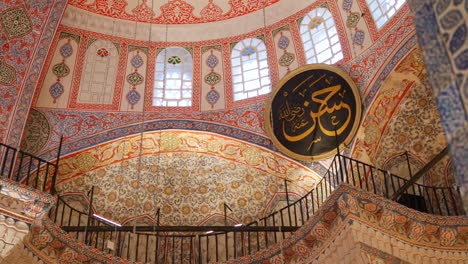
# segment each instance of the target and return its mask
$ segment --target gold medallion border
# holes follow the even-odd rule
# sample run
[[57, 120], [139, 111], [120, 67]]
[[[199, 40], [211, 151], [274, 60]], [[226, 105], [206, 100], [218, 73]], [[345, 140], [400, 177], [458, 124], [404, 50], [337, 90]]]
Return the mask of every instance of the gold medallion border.
[[348, 147], [356, 134], [361, 121], [362, 109], [361, 97], [358, 89], [356, 85], [349, 75], [345, 71], [338, 67], [325, 64], [309, 64], [296, 69], [285, 76], [280, 81], [274, 88], [265, 106], [265, 120], [266, 124], [265, 127], [267, 134], [279, 150], [288, 156], [295, 159], [305, 161], [316, 161], [325, 159], [331, 156], [335, 155], [336, 150], [334, 149], [328, 152], [319, 155], [311, 156], [301, 155], [291, 151], [282, 144], [279, 141], [273, 131], [271, 120], [270, 118], [271, 114], [271, 105], [277, 93], [288, 81], [300, 73], [311, 70], [325, 70], [336, 73], [346, 81], [350, 86], [356, 101], [356, 118], [351, 131], [344, 141], [338, 146], [342, 151], [344, 147]]

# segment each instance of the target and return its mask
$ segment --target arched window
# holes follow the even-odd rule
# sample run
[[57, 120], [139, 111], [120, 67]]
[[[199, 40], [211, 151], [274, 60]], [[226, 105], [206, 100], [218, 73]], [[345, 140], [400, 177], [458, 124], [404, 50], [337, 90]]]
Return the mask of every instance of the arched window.
[[404, 4], [405, 0], [367, 0], [367, 3], [371, 12], [378, 29], [380, 29], [396, 12], [400, 7]]
[[191, 106], [192, 100], [193, 60], [191, 54], [186, 49], [177, 47], [170, 47], [163, 50], [157, 55], [155, 69], [155, 76], [153, 98], [153, 106], [157, 106], [184, 107]]
[[333, 64], [343, 58], [342, 51], [336, 27], [332, 16], [328, 9], [324, 8], [317, 8], [308, 13], [301, 22], [300, 27], [300, 32], [306, 57], [307, 63], [320, 63]]
[[101, 40], [95, 40], [87, 48], [83, 73], [80, 83], [79, 93], [77, 99], [77, 103], [100, 104], [112, 104], [117, 74], [117, 69], [119, 57], [118, 50], [113, 42]]
[[261, 95], [268, 94], [271, 90], [271, 86], [269, 74], [269, 69], [267, 61], [267, 54], [266, 47], [262, 40], [255, 38], [249, 38], [241, 41], [235, 45], [232, 51], [231, 56], [234, 101], [236, 101]]

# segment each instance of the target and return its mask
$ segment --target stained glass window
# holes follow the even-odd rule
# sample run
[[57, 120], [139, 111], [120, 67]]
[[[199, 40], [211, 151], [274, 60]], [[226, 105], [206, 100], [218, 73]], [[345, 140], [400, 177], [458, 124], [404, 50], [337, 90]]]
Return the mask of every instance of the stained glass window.
[[371, 12], [374, 20], [378, 29], [382, 28], [382, 27], [397, 11], [400, 7], [404, 4], [405, 0], [367, 0], [368, 5]]
[[241, 41], [235, 45], [232, 51], [231, 56], [234, 101], [243, 100], [243, 99], [255, 97], [260, 95], [267, 94], [271, 91], [271, 84], [269, 74], [269, 69], [267, 59], [267, 53], [265, 44], [262, 40], [255, 38], [248, 38]]
[[161, 51], [157, 56], [156, 60], [154, 86], [153, 97], [153, 106], [184, 107], [192, 106], [192, 91], [193, 69], [193, 61], [192, 56], [186, 49], [178, 47], [170, 47]]
[[342, 50], [337, 31], [333, 18], [329, 10], [325, 8], [317, 8], [308, 13], [301, 22], [300, 27], [300, 33], [304, 48], [307, 63], [320, 63], [333, 64], [342, 59], [343, 57]]

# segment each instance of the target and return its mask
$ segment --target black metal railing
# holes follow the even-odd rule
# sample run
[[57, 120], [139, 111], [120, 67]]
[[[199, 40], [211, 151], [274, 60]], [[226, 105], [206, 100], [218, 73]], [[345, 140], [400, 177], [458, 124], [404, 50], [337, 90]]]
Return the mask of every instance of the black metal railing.
[[54, 163], [48, 161], [29, 153], [12, 147], [2, 143], [0, 143], [0, 177], [10, 179], [25, 185], [30, 186], [38, 190], [43, 191], [49, 190], [50, 193], [55, 194], [55, 184], [58, 171], [58, 166], [62, 143], [62, 138], [61, 138], [57, 154], [57, 158]]
[[[464, 215], [459, 187], [455, 186], [447, 186], [443, 187], [437, 186], [429, 186], [418, 183], [408, 184], [411, 180], [404, 178], [362, 162], [342, 155], [337, 155], [331, 164], [341, 164], [340, 168], [345, 168], [344, 172], [339, 172], [341, 182], [347, 183], [367, 191], [398, 202], [413, 209], [428, 213], [447, 216], [458, 215]], [[409, 189], [404, 187], [409, 185]], [[399, 192], [404, 188], [403, 192]]]
[[[240, 226], [160, 226], [159, 221], [152, 226], [121, 226], [109, 224], [94, 217], [90, 205], [81, 211], [75, 209], [60, 196], [57, 205], [49, 216], [66, 231], [72, 234], [78, 239], [91, 246], [101, 249], [107, 253], [133, 261], [156, 263], [206, 263], [217, 262], [252, 254], [288, 237], [316, 213], [332, 192], [341, 183], [345, 183], [387, 198], [392, 198], [409, 180], [357, 160], [341, 155], [336, 155], [324, 177], [316, 184], [314, 188], [301, 198], [291, 202], [287, 198], [287, 205], [279, 210], [253, 222]], [[464, 215], [458, 189], [454, 187], [433, 187], [416, 183], [406, 190], [395, 200], [417, 210], [434, 214], [447, 215]], [[90, 203], [92, 204], [92, 189]]]

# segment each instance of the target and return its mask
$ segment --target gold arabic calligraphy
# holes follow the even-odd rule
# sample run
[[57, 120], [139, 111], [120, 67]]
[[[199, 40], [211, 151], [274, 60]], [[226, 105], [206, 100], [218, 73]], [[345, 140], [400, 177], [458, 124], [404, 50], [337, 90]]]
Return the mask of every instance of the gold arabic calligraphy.
[[[310, 102], [305, 96], [305, 92], [311, 87], [327, 76], [323, 75], [304, 88], [302, 86], [315, 75], [311, 75], [296, 86], [291, 92], [299, 91], [297, 94], [305, 99], [302, 104], [296, 103], [291, 106], [287, 99], [285, 104], [280, 110], [279, 117], [282, 122], [282, 130], [284, 138], [291, 142], [296, 142], [305, 138], [315, 131], [317, 125], [322, 133], [331, 137], [335, 135], [335, 129], [338, 136], [348, 127], [351, 120], [351, 107], [343, 100], [346, 89], [341, 92], [341, 84], [330, 86], [319, 90], [312, 93], [310, 97]], [[335, 127], [331, 131], [323, 125], [322, 116], [325, 114], [330, 114], [343, 109], [346, 111], [346, 115], [341, 115], [346, 117], [344, 121], [338, 119], [335, 114], [330, 117], [331, 124]], [[319, 105], [317, 112], [306, 110], [311, 103]], [[329, 101], [337, 94], [341, 99], [334, 102], [332, 106], [329, 106]], [[295, 132], [299, 131], [308, 125], [308, 129], [296, 135]], [[333, 77], [329, 77], [325, 79], [326, 84], [331, 84], [330, 80]], [[313, 140], [312, 144], [321, 140], [320, 137]], [[292, 133], [292, 135], [287, 132], [288, 127]], [[288, 96], [288, 92], [282, 95]]]

